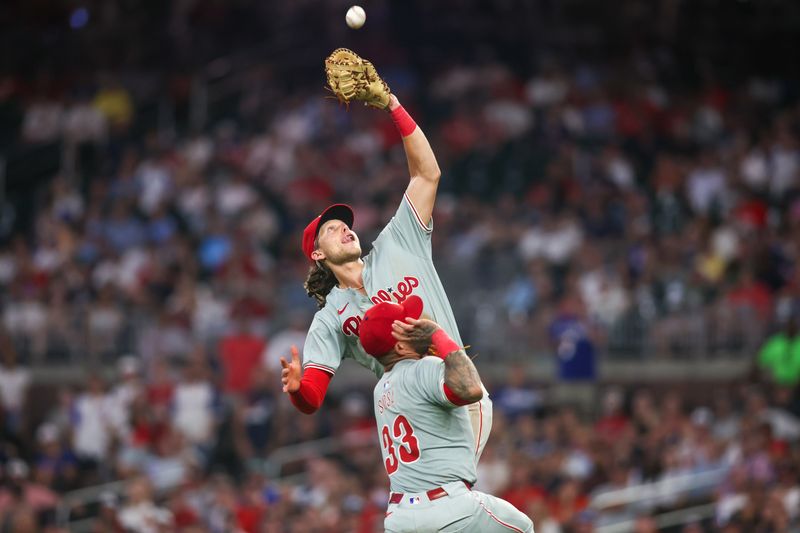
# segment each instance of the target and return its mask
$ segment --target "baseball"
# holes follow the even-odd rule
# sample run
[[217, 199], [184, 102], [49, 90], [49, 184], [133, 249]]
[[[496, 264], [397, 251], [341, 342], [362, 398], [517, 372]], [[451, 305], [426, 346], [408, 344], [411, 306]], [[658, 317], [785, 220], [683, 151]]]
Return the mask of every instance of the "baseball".
[[346, 14], [346, 22], [349, 27], [353, 29], [359, 29], [365, 23], [366, 19], [366, 14], [363, 8], [357, 5], [354, 5], [349, 8]]

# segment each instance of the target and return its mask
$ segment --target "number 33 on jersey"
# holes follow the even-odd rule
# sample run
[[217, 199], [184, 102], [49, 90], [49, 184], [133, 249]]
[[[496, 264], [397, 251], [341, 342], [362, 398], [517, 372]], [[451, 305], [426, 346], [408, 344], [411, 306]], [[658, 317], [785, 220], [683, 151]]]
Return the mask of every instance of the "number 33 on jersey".
[[414, 435], [414, 431], [412, 426], [405, 416], [399, 414], [395, 419], [391, 431], [388, 425], [381, 426], [381, 440], [386, 458], [384, 462], [389, 477], [396, 472], [399, 466], [398, 461], [408, 464], [417, 461], [420, 457], [420, 452], [418, 440]]
[[390, 478], [391, 491], [396, 492], [418, 492], [421, 487], [427, 489], [443, 485], [449, 482], [460, 480], [474, 483], [476, 479], [474, 437], [467, 409], [450, 403], [443, 390], [444, 374], [444, 361], [437, 357], [424, 357], [420, 360], [401, 360], [382, 376], [375, 388], [373, 396], [378, 435], [382, 450], [384, 465]]

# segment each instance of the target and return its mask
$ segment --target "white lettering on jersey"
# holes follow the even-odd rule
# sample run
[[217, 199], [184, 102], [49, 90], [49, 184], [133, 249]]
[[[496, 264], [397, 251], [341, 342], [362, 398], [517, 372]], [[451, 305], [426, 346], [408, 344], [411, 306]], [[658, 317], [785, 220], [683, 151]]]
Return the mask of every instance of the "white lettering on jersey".
[[384, 382], [384, 389], [387, 389], [382, 395], [378, 402], [378, 408], [380, 413], [383, 414], [387, 409], [395, 404], [394, 397], [394, 391], [389, 388], [389, 382]]

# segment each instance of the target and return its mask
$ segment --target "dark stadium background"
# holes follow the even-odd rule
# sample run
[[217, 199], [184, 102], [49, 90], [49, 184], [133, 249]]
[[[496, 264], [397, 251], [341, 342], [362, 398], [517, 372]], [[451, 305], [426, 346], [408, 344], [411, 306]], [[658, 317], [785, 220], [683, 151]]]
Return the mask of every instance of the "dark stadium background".
[[[479, 487], [510, 500], [533, 518], [538, 533], [682, 532], [769, 533], [800, 531], [800, 162], [800, 3], [789, 0], [628, 0], [364, 1], [368, 23], [357, 32], [343, 24], [347, 1], [145, 0], [5, 0], [0, 7], [0, 532], [120, 531], [145, 515], [164, 523], [162, 531], [380, 532], [388, 486], [371, 424], [371, 375], [349, 361], [336, 376], [322, 411], [308, 418], [281, 396], [275, 358], [301, 339], [315, 307], [301, 289], [307, 266], [298, 246], [307, 219], [333, 200], [353, 203], [362, 244], [369, 242], [394, 210], [408, 179], [398, 137], [386, 116], [372, 109], [340, 107], [324, 88], [323, 59], [334, 47], [348, 46], [373, 61], [427, 134], [443, 169], [434, 234], [434, 257], [467, 342], [496, 405], [493, 432], [479, 469]], [[570, 356], [594, 360], [598, 370], [575, 381]]]

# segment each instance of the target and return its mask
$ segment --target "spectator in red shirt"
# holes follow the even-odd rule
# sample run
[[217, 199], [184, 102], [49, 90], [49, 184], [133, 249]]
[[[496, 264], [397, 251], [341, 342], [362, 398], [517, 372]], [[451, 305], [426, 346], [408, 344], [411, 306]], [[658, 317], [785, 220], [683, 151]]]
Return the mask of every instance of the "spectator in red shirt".
[[262, 495], [261, 484], [259, 478], [252, 478], [244, 490], [242, 496], [236, 507], [235, 514], [238, 525], [245, 533], [259, 533], [261, 525], [266, 514], [266, 506]]
[[629, 426], [629, 422], [628, 418], [623, 411], [623, 397], [621, 391], [617, 389], [609, 389], [605, 394], [603, 398], [603, 414], [599, 420], [595, 423], [594, 429], [598, 437], [608, 442], [615, 442]]
[[248, 332], [244, 326], [244, 320], [234, 320], [234, 330], [220, 341], [219, 351], [224, 375], [223, 391], [227, 393], [242, 394], [247, 392], [251, 384], [251, 374], [261, 361], [261, 355], [266, 344], [263, 339]]
[[512, 461], [515, 465], [511, 472], [511, 478], [508, 484], [508, 489], [502, 493], [502, 498], [510, 503], [518, 509], [524, 511], [534, 503], [545, 499], [546, 494], [543, 488], [538, 486], [531, 482], [531, 471], [528, 461]]
[[729, 304], [737, 307], [748, 308], [757, 314], [761, 320], [766, 320], [771, 312], [772, 306], [772, 297], [767, 287], [761, 282], [755, 278], [752, 270], [746, 268], [742, 273], [741, 279], [734, 289], [729, 292], [727, 300]]
[[549, 501], [548, 506], [550, 511], [550, 515], [556, 519], [559, 523], [564, 524], [570, 522], [574, 517], [588, 506], [588, 500], [587, 496], [581, 493], [580, 486], [578, 482], [574, 480], [565, 480], [558, 488], [555, 495]]
[[165, 408], [169, 406], [174, 392], [175, 384], [169, 365], [166, 360], [159, 358], [154, 360], [152, 367], [146, 396], [148, 403], [151, 407]]
[[766, 285], [755, 278], [754, 273], [750, 267], [746, 267], [733, 287], [728, 291], [726, 297], [718, 304], [716, 314], [718, 335], [723, 348], [739, 348], [743, 346], [756, 351], [763, 337], [766, 324], [772, 313], [773, 299]]

